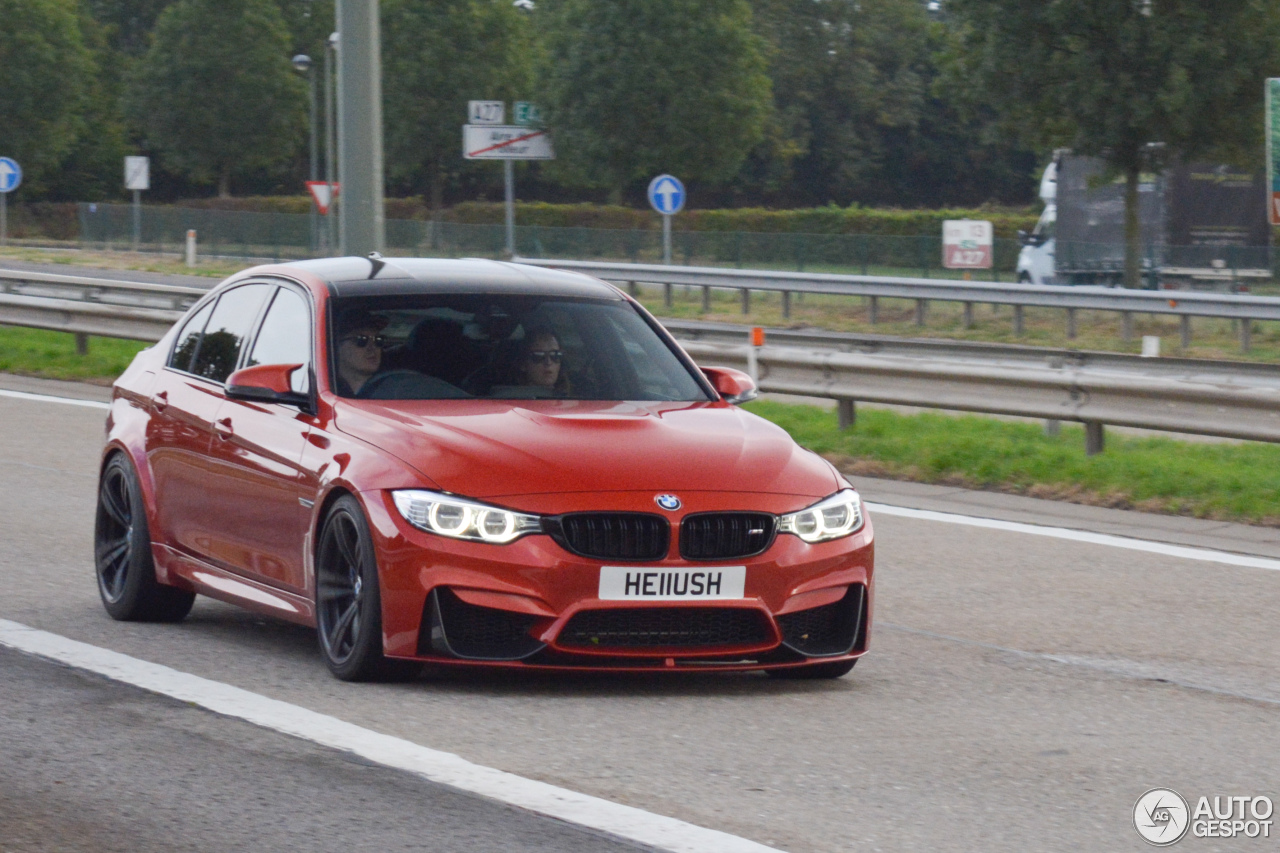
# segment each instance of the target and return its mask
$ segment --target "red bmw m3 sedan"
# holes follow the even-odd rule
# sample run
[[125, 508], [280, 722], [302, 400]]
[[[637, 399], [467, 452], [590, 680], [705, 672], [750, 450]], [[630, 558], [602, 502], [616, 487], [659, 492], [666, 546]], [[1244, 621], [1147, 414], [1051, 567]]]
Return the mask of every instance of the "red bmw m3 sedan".
[[728, 368], [699, 368], [646, 310], [613, 285], [583, 275], [490, 261], [380, 259], [376, 257], [309, 261], [248, 269], [209, 291], [159, 343], [141, 353], [115, 384], [101, 469], [94, 544], [98, 586], [108, 614], [120, 620], [181, 621], [199, 593], [317, 629], [322, 656], [338, 679], [367, 680], [411, 664], [643, 671], [764, 670], [783, 677], [840, 677], [867, 648], [873, 597], [873, 533], [857, 492], [828, 462], [796, 445], [783, 430], [735, 405], [756, 395], [751, 378]]

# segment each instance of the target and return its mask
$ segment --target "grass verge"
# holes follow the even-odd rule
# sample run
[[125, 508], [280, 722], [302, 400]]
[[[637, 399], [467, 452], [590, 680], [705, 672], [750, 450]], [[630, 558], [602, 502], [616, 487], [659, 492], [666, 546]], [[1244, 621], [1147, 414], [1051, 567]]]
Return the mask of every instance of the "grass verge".
[[90, 338], [89, 353], [83, 356], [76, 354], [75, 336], [70, 333], [18, 327], [0, 326], [0, 372], [4, 372], [55, 379], [84, 381], [107, 385], [128, 366], [136, 354], [148, 345], [144, 342], [98, 337]]
[[1002, 421], [983, 417], [926, 413], [906, 415], [884, 410], [860, 408], [855, 428], [840, 432], [834, 412], [819, 407], [759, 401], [745, 407], [785, 428], [800, 444], [824, 455], [848, 474], [952, 485], [1109, 507], [1280, 526], [1280, 446], [1260, 443], [1193, 443], [1158, 437], [1131, 437], [1108, 433], [1106, 452], [1092, 457], [1085, 456], [1083, 428], [1064, 425], [1059, 436], [1047, 436], [1039, 424]]

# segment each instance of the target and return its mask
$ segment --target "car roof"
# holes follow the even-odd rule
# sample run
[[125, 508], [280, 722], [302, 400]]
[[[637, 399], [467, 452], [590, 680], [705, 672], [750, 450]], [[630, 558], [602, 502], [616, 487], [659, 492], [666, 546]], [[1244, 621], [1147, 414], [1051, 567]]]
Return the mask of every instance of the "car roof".
[[615, 288], [595, 278], [582, 274], [522, 264], [480, 259], [371, 258], [344, 257], [289, 263], [287, 267], [308, 272], [326, 281], [333, 296], [376, 296], [433, 292], [535, 294], [554, 296], [618, 300], [623, 298]]

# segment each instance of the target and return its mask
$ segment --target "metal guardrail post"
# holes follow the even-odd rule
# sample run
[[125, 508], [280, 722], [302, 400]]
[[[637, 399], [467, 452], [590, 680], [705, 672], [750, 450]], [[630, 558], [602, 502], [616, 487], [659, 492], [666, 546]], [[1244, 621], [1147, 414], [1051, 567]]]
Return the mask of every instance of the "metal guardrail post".
[[1190, 315], [1182, 315], [1180, 318], [1180, 336], [1181, 348], [1185, 350], [1190, 347], [1192, 339], [1192, 334], [1191, 319]]
[[856, 404], [854, 400], [850, 399], [837, 399], [837, 414], [838, 428], [842, 431], [848, 430], [856, 425]]
[[1122, 311], [1122, 339], [1124, 343], [1131, 343], [1134, 333], [1134, 326], [1133, 313], [1130, 311]]
[[782, 315], [784, 319], [789, 319], [791, 316], [791, 291], [782, 291], [781, 297], [782, 305]]
[[924, 326], [926, 322], [927, 306], [928, 304], [927, 300], [919, 299], [915, 301], [915, 324], [918, 326]]
[[669, 283], [664, 283], [663, 288], [663, 301], [664, 307], [669, 308], [673, 307], [673, 285]]
[[1024, 333], [1024, 306], [1020, 305], [1013, 305], [1013, 328], [1015, 336], [1022, 336]]
[[973, 303], [971, 302], [963, 302], [963, 328], [968, 329], [972, 328], [974, 324]]
[[1093, 456], [1102, 453], [1104, 449], [1105, 441], [1104, 425], [1101, 422], [1085, 422], [1086, 456]]
[[741, 304], [742, 314], [746, 315], [750, 314], [751, 308], [751, 292], [749, 288], [743, 288], [741, 292]]
[[1066, 335], [1069, 340], [1074, 340], [1077, 336], [1077, 322], [1076, 309], [1072, 308], [1066, 308], [1066, 314], [1067, 326]]
[[1246, 318], [1239, 320], [1239, 339], [1241, 352], [1246, 353], [1250, 351], [1251, 347], [1251, 342], [1252, 320]]
[[878, 296], [870, 296], [868, 299], [868, 321], [870, 325], [876, 325], [878, 321]]
[[710, 286], [703, 285], [702, 288], [702, 311], [708, 314], [711, 310], [711, 304], [712, 290]]

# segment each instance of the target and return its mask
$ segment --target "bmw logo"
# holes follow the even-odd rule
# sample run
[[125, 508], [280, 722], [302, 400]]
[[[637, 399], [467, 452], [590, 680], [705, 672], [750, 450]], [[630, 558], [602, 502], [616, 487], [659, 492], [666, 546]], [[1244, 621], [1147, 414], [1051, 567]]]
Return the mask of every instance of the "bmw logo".
[[682, 505], [680, 500], [677, 496], [669, 494], [655, 496], [655, 501], [660, 508], [669, 511], [674, 511], [679, 509]]

